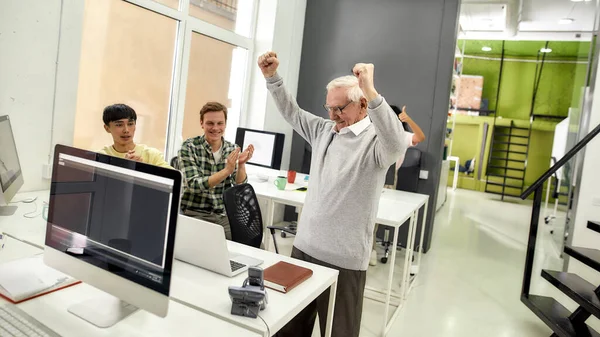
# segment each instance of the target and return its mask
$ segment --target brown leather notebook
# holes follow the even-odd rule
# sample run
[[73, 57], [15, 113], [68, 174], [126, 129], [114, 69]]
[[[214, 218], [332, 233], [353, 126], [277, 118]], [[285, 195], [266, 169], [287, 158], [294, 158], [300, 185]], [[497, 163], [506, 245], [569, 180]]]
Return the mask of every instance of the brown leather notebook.
[[264, 286], [283, 293], [287, 293], [307, 279], [311, 277], [313, 273], [313, 271], [309, 269], [285, 262], [281, 261], [264, 270]]

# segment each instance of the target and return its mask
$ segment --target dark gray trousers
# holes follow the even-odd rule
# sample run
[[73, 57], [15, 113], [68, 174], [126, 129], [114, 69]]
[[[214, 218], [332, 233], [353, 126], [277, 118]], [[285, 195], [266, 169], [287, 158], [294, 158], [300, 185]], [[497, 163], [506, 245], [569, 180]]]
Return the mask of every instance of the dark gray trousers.
[[[332, 332], [332, 337], [358, 337], [360, 332], [364, 290], [366, 281], [366, 271], [361, 271], [344, 269], [324, 262], [314, 258], [293, 247], [291, 257], [337, 270], [339, 271], [335, 303]], [[316, 317], [318, 312], [321, 336], [325, 335], [326, 322], [329, 300], [329, 296], [330, 290], [328, 289], [302, 311], [277, 333], [275, 336], [280, 337], [311, 337]]]

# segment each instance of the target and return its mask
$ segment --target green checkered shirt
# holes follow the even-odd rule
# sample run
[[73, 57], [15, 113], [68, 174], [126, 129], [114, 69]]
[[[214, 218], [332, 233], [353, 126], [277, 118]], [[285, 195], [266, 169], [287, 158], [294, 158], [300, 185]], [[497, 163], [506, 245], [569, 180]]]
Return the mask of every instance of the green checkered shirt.
[[210, 176], [224, 169], [226, 165], [227, 158], [231, 152], [235, 151], [235, 145], [227, 141], [223, 140], [221, 161], [216, 162], [210, 145], [203, 136], [187, 139], [183, 144], [178, 154], [179, 162], [179, 168], [184, 176], [184, 192], [181, 202], [181, 207], [182, 211], [188, 210], [195, 211], [202, 211], [212, 213], [223, 214], [225, 210], [224, 206], [223, 195], [224, 191], [236, 184], [235, 179], [237, 173], [237, 169], [223, 181], [213, 188], [209, 188], [208, 180]]

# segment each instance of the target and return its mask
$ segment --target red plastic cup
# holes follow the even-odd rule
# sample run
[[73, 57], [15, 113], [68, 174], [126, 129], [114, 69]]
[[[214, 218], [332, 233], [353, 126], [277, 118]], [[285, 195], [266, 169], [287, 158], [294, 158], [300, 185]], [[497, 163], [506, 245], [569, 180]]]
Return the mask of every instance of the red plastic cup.
[[288, 183], [293, 184], [295, 182], [296, 176], [296, 171], [290, 170], [289, 170], [287, 174], [287, 179]]

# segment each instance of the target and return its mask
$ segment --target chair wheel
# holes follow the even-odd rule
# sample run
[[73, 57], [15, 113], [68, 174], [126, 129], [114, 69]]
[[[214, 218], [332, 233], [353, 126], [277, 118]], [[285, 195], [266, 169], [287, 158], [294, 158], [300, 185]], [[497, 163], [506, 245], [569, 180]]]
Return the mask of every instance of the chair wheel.
[[287, 234], [286, 233], [282, 231], [281, 233], [281, 237], [284, 238], [286, 238]]
[[382, 257], [380, 260], [381, 262], [385, 264], [386, 262], [387, 264], [388, 258], [386, 257]]

